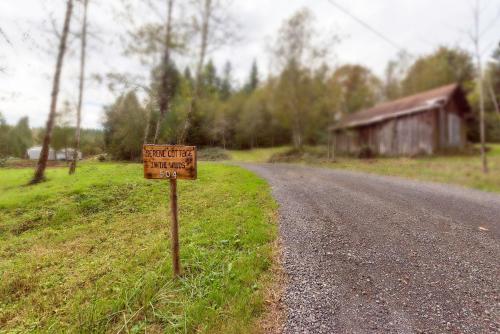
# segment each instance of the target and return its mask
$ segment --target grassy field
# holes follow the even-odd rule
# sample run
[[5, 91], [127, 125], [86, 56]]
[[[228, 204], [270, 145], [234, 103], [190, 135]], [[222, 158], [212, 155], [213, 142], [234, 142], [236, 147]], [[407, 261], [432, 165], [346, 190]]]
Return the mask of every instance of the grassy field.
[[48, 171], [49, 181], [34, 187], [25, 186], [32, 173], [32, 169], [0, 169], [0, 332], [18, 333], [33, 332], [194, 333], [253, 333], [257, 331], [256, 323], [263, 312], [265, 290], [271, 279], [273, 241], [276, 236], [275, 215], [276, 205], [265, 182], [248, 172], [237, 167], [206, 163], [199, 163], [199, 181], [179, 181], [181, 261], [183, 266], [183, 278], [176, 282], [172, 279], [171, 261], [169, 253], [168, 183], [143, 180], [141, 164], [87, 163], [81, 166], [76, 176], [69, 177], [65, 168], [53, 168]]
[[238, 150], [229, 151], [229, 153], [231, 160], [239, 162], [262, 163], [268, 162], [271, 156], [277, 153], [281, 153], [286, 151], [291, 147], [276, 147], [274, 148], [260, 148], [251, 150], [247, 150], [237, 151]]
[[[481, 161], [479, 155], [454, 155], [413, 158], [381, 158], [365, 160], [340, 156], [335, 163], [326, 162], [324, 158], [318, 158], [321, 154], [325, 155], [322, 148], [307, 148], [306, 151], [310, 153], [310, 158], [302, 159], [297, 163], [309, 164], [323, 167], [356, 171], [362, 172], [396, 176], [426, 181], [454, 184], [486, 191], [500, 192], [500, 144], [491, 144], [488, 154], [490, 173], [486, 175], [481, 172]], [[283, 152], [290, 148], [284, 147], [282, 148], [262, 149], [250, 151], [230, 152], [233, 160], [249, 162], [261, 162], [268, 161], [273, 154]]]
[[337, 163], [318, 163], [322, 166], [333, 168], [350, 170], [385, 175], [390, 175], [426, 181], [454, 184], [485, 191], [496, 192], [500, 192], [500, 145], [490, 145], [491, 150], [488, 155], [490, 173], [484, 174], [481, 167], [481, 158], [477, 155], [459, 155], [413, 158], [382, 158], [370, 160], [364, 160], [344, 158], [340, 158]]

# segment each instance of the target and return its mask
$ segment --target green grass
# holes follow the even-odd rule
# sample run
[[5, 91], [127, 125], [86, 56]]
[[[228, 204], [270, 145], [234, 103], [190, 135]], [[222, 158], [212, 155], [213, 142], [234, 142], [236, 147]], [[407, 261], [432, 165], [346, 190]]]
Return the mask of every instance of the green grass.
[[486, 175], [482, 171], [480, 155], [456, 155], [413, 158], [380, 158], [367, 160], [363, 160], [351, 158], [340, 157], [336, 163], [319, 163], [321, 166], [338, 169], [344, 169], [375, 174], [396, 176], [419, 180], [459, 185], [480, 190], [494, 192], [500, 192], [500, 145], [489, 145], [491, 150], [488, 154], [488, 159], [490, 172]]
[[264, 290], [271, 279], [272, 247], [276, 235], [275, 216], [276, 205], [266, 183], [251, 173], [234, 166], [206, 163], [199, 163], [199, 181], [179, 181], [179, 199], [181, 262], [183, 266], [183, 278], [178, 281], [173, 281], [169, 248], [168, 183], [143, 180], [141, 164], [87, 163], [81, 165], [76, 176], [69, 177], [65, 168], [48, 169], [48, 182], [32, 187], [25, 186], [32, 173], [32, 169], [0, 169], [0, 332], [39, 332], [208, 333], [255, 333], [255, 322], [264, 310]]
[[[333, 163], [326, 162], [327, 148], [322, 146], [314, 147], [305, 147], [301, 158], [297, 160], [292, 156], [288, 159], [280, 158], [284, 162], [292, 162], [337, 169], [342, 169], [375, 174], [396, 176], [425, 181], [454, 184], [491, 192], [500, 192], [500, 144], [489, 144], [490, 151], [488, 157], [490, 173], [486, 175], [482, 173], [480, 154], [470, 155], [449, 155], [413, 158], [380, 158], [365, 160], [341, 156], [337, 158], [337, 162]], [[234, 161], [251, 162], [267, 162], [275, 153], [286, 153], [291, 147], [279, 147], [244, 151], [230, 151], [231, 156]]]
[[233, 161], [241, 162], [258, 163], [263, 163], [268, 162], [273, 154], [285, 152], [291, 148], [287, 146], [282, 147], [266, 148], [261, 148], [250, 150], [245, 150], [237, 151], [239, 150], [229, 151], [230, 156]]

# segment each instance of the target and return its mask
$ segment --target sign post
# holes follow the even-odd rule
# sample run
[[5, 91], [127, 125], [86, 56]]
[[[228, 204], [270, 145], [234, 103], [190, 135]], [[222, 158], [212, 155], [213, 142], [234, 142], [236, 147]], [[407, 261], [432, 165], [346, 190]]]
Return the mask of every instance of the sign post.
[[177, 193], [177, 179], [196, 180], [197, 176], [197, 155], [196, 147], [190, 146], [168, 145], [159, 145], [145, 144], [143, 148], [144, 174], [146, 179], [161, 179], [170, 181], [170, 199], [171, 221], [171, 243], [174, 277], [176, 278], [180, 276], [181, 269], [179, 257], [179, 231], [178, 216]]
[[177, 179], [170, 179], [170, 199], [171, 221], [171, 246], [172, 252], [173, 266], [174, 276], [177, 277], [180, 275], [180, 269], [179, 248], [178, 225], [177, 195]]

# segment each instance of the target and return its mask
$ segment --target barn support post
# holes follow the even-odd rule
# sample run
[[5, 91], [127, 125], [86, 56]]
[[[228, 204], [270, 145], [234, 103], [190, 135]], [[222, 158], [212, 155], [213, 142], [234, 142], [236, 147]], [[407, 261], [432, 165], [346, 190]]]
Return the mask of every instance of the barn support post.
[[331, 144], [332, 130], [329, 129], [328, 131], [327, 148], [327, 160], [330, 161], [331, 155]]
[[333, 132], [332, 153], [331, 160], [332, 162], [336, 162], [336, 146], [337, 136], [336, 132]]
[[329, 130], [328, 135], [328, 139], [327, 158], [328, 162], [335, 162], [336, 160], [336, 151], [335, 153], [336, 147], [336, 131], [334, 130]]

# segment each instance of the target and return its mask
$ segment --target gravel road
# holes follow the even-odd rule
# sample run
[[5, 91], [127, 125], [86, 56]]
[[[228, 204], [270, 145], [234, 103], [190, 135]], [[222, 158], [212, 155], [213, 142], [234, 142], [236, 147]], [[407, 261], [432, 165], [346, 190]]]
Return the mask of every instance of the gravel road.
[[284, 333], [500, 333], [500, 196], [457, 187], [410, 181], [395, 178], [289, 165], [245, 165], [244, 166], [268, 180], [280, 205], [280, 229], [283, 245], [283, 261], [288, 280], [284, 300], [287, 311]]

